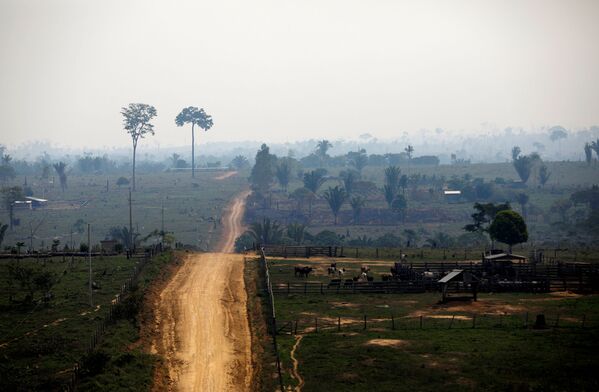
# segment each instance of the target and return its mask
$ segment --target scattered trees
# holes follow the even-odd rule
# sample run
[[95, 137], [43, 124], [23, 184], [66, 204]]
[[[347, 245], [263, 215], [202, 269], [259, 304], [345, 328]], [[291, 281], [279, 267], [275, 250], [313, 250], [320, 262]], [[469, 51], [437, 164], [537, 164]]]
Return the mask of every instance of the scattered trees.
[[512, 246], [516, 244], [526, 242], [528, 239], [528, 234], [526, 224], [521, 215], [512, 210], [505, 210], [498, 212], [488, 230], [491, 238], [509, 245], [509, 253], [512, 253]]
[[586, 162], [590, 165], [592, 161], [592, 156], [593, 150], [590, 144], [587, 141], [584, 146], [584, 150]]
[[213, 126], [213, 122], [212, 117], [205, 112], [204, 109], [190, 106], [190, 107], [185, 108], [175, 117], [175, 122], [178, 127], [181, 127], [186, 124], [191, 124], [192, 126], [191, 133], [192, 131], [192, 154], [191, 159], [192, 173], [192, 177], [195, 177], [195, 125], [206, 131]]
[[135, 175], [136, 165], [136, 152], [139, 139], [142, 138], [149, 134], [154, 135], [154, 126], [150, 121], [157, 115], [157, 111], [153, 106], [141, 103], [130, 103], [128, 106], [121, 109], [121, 113], [123, 116], [123, 126], [127, 133], [131, 136], [133, 148], [132, 165], [132, 190], [136, 191], [136, 179]]
[[329, 187], [329, 189], [324, 193], [324, 197], [327, 201], [332, 212], [334, 216], [334, 225], [337, 225], [338, 214], [340, 209], [347, 199], [347, 194], [343, 188], [339, 188], [339, 186], [335, 186], [334, 188]]
[[[470, 216], [474, 222], [463, 227], [465, 231], [477, 233], [488, 233], [490, 224], [498, 213], [505, 210], [511, 210], [511, 206], [508, 202], [499, 204], [487, 203], [477, 203], [472, 207], [477, 211]], [[493, 236], [489, 237], [493, 240]]]

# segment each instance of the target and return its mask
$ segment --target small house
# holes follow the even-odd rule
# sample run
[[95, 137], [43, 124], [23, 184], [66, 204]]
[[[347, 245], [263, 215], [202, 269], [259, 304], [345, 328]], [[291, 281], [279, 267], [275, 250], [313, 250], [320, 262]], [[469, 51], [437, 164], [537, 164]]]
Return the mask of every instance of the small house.
[[448, 203], [458, 203], [462, 201], [462, 195], [460, 190], [443, 190], [444, 198]]

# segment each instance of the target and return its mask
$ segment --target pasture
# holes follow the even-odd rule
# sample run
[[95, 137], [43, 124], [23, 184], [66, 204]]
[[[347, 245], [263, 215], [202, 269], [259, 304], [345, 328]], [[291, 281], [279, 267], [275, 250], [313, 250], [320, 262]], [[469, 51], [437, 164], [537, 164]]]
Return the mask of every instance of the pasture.
[[[93, 292], [93, 306], [90, 306], [88, 283], [89, 266], [86, 258], [63, 258], [4, 260], [0, 263], [0, 318], [0, 379], [5, 390], [60, 390], [69, 379], [74, 364], [82, 358], [90, 344], [90, 339], [99, 322], [105, 318], [113, 300], [132, 273], [140, 258], [128, 259], [123, 256], [93, 257], [93, 281], [97, 285]], [[131, 315], [126, 309], [136, 306], [134, 302], [128, 301], [122, 308], [124, 317], [111, 327], [104, 340], [104, 360], [96, 358], [84, 366], [83, 373], [86, 377], [102, 375], [104, 365], [120, 359], [123, 374], [129, 371], [139, 379], [115, 378], [121, 382], [129, 379], [131, 386], [149, 385], [154, 358], [139, 351], [126, 348], [137, 339], [138, 331], [135, 320], [135, 309]], [[156, 257], [144, 267], [138, 280], [139, 287], [144, 288], [171, 261], [171, 255], [166, 253]], [[53, 296], [48, 302], [44, 301], [44, 290], [37, 288], [39, 276], [47, 274], [54, 283], [49, 289]], [[8, 272], [9, 268], [20, 268], [21, 280]], [[101, 389], [98, 385], [83, 389]], [[32, 288], [31, 300], [27, 299]], [[112, 382], [116, 379], [110, 375]]]
[[[481, 293], [477, 302], [460, 301], [440, 304], [440, 293], [428, 292], [420, 294], [275, 294], [279, 353], [281, 357], [285, 384], [293, 386], [303, 382], [302, 391], [335, 390], [360, 391], [365, 389], [383, 391], [484, 390], [563, 390], [568, 391], [595, 390], [599, 386], [593, 371], [599, 365], [595, 354], [598, 347], [596, 340], [599, 336], [599, 296], [560, 292], [545, 294], [511, 293]], [[328, 282], [326, 267], [331, 259], [268, 259], [273, 286], [282, 281], [300, 282], [305, 281]], [[338, 268], [345, 268], [350, 276], [356, 275], [363, 264], [369, 265], [374, 276], [388, 272], [391, 262], [336, 259]], [[316, 268], [307, 278], [294, 277], [294, 267], [300, 265]], [[535, 316], [545, 314], [548, 329], [534, 329]]]
[[[224, 177], [219, 172], [199, 172], [193, 180], [190, 173], [176, 172], [140, 173], [137, 177], [137, 191], [132, 194], [133, 223], [134, 231], [140, 234], [140, 239], [162, 227], [162, 210], [164, 206], [164, 229], [173, 233], [177, 242], [206, 250], [215, 245], [222, 229], [221, 218], [223, 209], [232, 197], [248, 184], [244, 174], [240, 174]], [[128, 186], [116, 186], [116, 180], [127, 172], [109, 175], [73, 175], [68, 177], [68, 187], [63, 193], [58, 183], [28, 178], [27, 182], [36, 197], [41, 197], [49, 200], [48, 206], [37, 210], [15, 209], [15, 218], [21, 222], [13, 231], [7, 231], [3, 244], [13, 246], [20, 240], [29, 248], [32, 229], [39, 227], [33, 234], [34, 249], [49, 248], [55, 238], [60, 241], [60, 250], [66, 244], [78, 247], [81, 242], [87, 242], [86, 225], [77, 227], [76, 222], [81, 219], [84, 224], [92, 223], [92, 243], [95, 244], [106, 237], [111, 227], [129, 227]], [[10, 185], [22, 185], [25, 179], [20, 176]], [[9, 221], [7, 215], [3, 222]]]

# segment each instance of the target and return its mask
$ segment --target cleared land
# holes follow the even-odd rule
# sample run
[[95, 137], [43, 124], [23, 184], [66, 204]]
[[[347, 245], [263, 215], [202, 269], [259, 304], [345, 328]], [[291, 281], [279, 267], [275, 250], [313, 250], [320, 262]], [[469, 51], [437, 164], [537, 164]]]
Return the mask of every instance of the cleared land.
[[242, 255], [223, 253], [232, 251], [235, 238], [242, 232], [241, 221], [246, 193], [242, 193], [233, 203], [224, 221], [225, 227], [220, 253], [190, 254], [161, 294], [159, 302], [155, 304], [157, 333], [153, 345], [153, 350], [163, 356], [170, 380], [169, 389], [185, 391], [202, 391], [249, 390], [252, 375], [251, 340], [247, 312], [247, 297], [244, 280], [244, 260]]
[[[568, 293], [534, 294], [514, 293], [496, 294], [480, 294], [478, 302], [459, 302], [441, 305], [439, 292], [419, 294], [308, 294], [276, 295], [277, 326], [281, 329], [277, 339], [283, 366], [285, 385], [296, 390], [300, 385], [303, 392], [327, 390], [362, 391], [366, 390], [389, 391], [450, 391], [557, 390], [570, 391], [595, 390], [599, 387], [594, 371], [599, 364], [596, 357], [599, 328], [599, 296]], [[327, 279], [325, 267], [331, 260], [280, 260], [272, 260], [271, 269], [273, 281], [306, 281], [293, 276], [293, 265], [309, 265], [319, 268], [309, 280], [320, 281]], [[532, 329], [537, 314], [545, 314], [549, 328], [540, 330]], [[358, 272], [359, 262], [351, 260], [343, 263], [353, 273]], [[381, 263], [360, 261], [377, 271], [384, 267]]]

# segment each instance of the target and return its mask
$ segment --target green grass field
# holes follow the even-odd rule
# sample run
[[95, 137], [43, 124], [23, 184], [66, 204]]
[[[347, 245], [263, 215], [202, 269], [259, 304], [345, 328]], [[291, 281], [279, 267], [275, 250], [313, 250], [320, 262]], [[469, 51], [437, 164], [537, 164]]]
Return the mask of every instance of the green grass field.
[[[164, 205], [164, 226], [166, 231], [173, 232], [178, 242], [204, 249], [210, 249], [219, 237], [222, 226], [220, 222], [222, 211], [230, 199], [248, 184], [244, 173], [220, 180], [215, 178], [224, 173], [197, 173], [196, 178], [192, 180], [190, 173], [172, 172], [161, 173], [139, 174], [137, 178], [137, 190], [132, 196], [134, 230], [143, 237], [154, 230], [160, 230], [162, 222], [162, 205]], [[72, 227], [79, 218], [92, 225], [92, 243], [96, 243], [105, 238], [110, 228], [114, 226], [129, 226], [128, 188], [115, 186], [117, 178], [121, 175], [90, 175], [86, 176], [74, 175], [69, 177], [67, 190], [63, 193], [58, 184], [51, 185], [36, 179], [27, 179], [36, 197], [44, 197], [50, 201], [48, 207], [32, 211], [28, 210], [15, 210], [15, 217], [21, 221], [12, 233], [8, 230], [3, 245], [13, 245], [18, 241], [23, 241], [28, 246], [32, 226], [40, 226], [34, 237], [34, 248], [49, 247], [54, 239], [60, 239], [61, 247], [71, 243], [71, 235], [73, 231], [72, 241], [77, 248], [80, 242], [87, 242], [87, 233], [78, 233]], [[12, 185], [21, 185], [25, 179], [17, 178]], [[109, 192], [105, 191], [107, 179], [109, 184]], [[7, 212], [2, 221], [8, 222]]]
[[[0, 264], [0, 274], [3, 278], [0, 282], [0, 332], [0, 376], [3, 386], [11, 390], [57, 390], [69, 377], [74, 363], [80, 360], [89, 345], [90, 338], [100, 320], [104, 318], [111, 303], [133, 271], [135, 262], [122, 256], [93, 258], [93, 280], [101, 287], [93, 291], [93, 308], [90, 304], [88, 285], [88, 261], [82, 258], [69, 259], [53, 258], [46, 261], [32, 259], [4, 260]], [[10, 264], [17, 265], [38, 272], [50, 272], [58, 282], [51, 288], [54, 298], [46, 304], [41, 299], [43, 292], [38, 290], [34, 292], [33, 303], [24, 303], [28, 291], [16, 280], [10, 282], [8, 270]], [[108, 339], [115, 347], [110, 348], [111, 354], [119, 353], [124, 355], [126, 350], [118, 342], [124, 340], [130, 343], [134, 341], [137, 328], [127, 319], [119, 321], [113, 332], [107, 333], [115, 339]], [[155, 258], [143, 271], [139, 281], [142, 288], [172, 259], [168, 253]], [[8, 298], [12, 292], [12, 303]]]
[[[480, 294], [477, 302], [456, 302], [440, 305], [441, 294], [437, 293], [411, 294], [275, 295], [278, 328], [283, 328], [277, 339], [283, 366], [285, 385], [293, 386], [299, 384], [293, 373], [292, 350], [299, 364], [298, 372], [305, 382], [303, 391], [337, 390], [350, 391], [431, 391], [436, 390], [465, 391], [594, 391], [599, 385], [593, 371], [599, 364], [595, 354], [598, 347], [596, 340], [599, 336], [599, 295], [582, 296], [570, 293], [542, 294], [509, 293], [493, 294]], [[293, 266], [302, 264], [323, 267], [326, 262], [313, 260], [277, 260], [269, 260], [272, 281], [276, 283], [283, 281], [299, 282], [306, 280], [293, 277]], [[549, 329], [537, 330], [532, 328], [537, 314], [545, 315]], [[338, 267], [344, 266], [355, 272], [359, 271], [360, 261], [338, 261]], [[389, 271], [386, 263], [370, 263], [373, 274]], [[321, 268], [307, 280], [325, 282], [329, 279]]]

